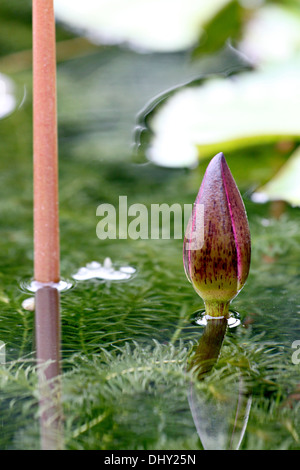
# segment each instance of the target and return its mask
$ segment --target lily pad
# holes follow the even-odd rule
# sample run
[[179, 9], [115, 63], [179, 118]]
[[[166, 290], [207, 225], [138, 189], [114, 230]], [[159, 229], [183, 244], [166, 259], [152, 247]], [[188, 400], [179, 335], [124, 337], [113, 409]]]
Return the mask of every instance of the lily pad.
[[290, 60], [294, 56], [300, 52], [300, 11], [299, 7], [293, 8], [286, 5], [266, 4], [252, 13], [251, 18], [245, 24], [243, 30], [243, 37], [239, 44], [239, 50], [246, 55], [249, 60], [256, 65], [260, 66], [266, 64]]
[[153, 135], [146, 153], [148, 158], [156, 164], [169, 167], [191, 167], [196, 165], [199, 158], [205, 158], [221, 151], [226, 152], [250, 146], [276, 142], [285, 139], [293, 140], [300, 137], [300, 130], [298, 112], [300, 105], [300, 96], [297, 92], [300, 79], [300, 64], [299, 60], [277, 67], [269, 67], [263, 70], [245, 72], [225, 78], [219, 76], [208, 79], [200, 86], [186, 86], [181, 88], [156, 110], [152, 114], [148, 121], [149, 129]]
[[56, 16], [58, 20], [72, 28], [88, 36], [90, 40], [96, 43], [118, 44], [125, 43], [137, 49], [164, 52], [182, 50], [195, 46], [200, 38], [205, 35], [204, 26], [212, 20], [216, 14], [233, 1], [231, 0], [182, 0], [88, 0], [84, 2], [79, 0], [55, 0], [55, 6]]
[[256, 202], [266, 202], [274, 200], [281, 200], [286, 202], [293, 206], [300, 206], [300, 189], [299, 185], [300, 165], [300, 146], [297, 149], [274, 177], [266, 184], [260, 188], [252, 195], [252, 199]]

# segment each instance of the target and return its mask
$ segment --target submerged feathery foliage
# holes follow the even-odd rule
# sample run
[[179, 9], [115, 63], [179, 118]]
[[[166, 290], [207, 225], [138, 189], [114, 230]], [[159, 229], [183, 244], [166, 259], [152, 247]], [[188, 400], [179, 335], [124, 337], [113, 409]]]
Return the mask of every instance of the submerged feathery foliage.
[[[250, 417], [248, 437], [250, 444], [245, 441], [245, 448], [262, 446], [261, 439], [265, 448], [283, 447], [292, 449], [297, 446], [297, 424], [299, 419], [296, 411], [283, 406], [282, 391], [288, 389], [292, 376], [294, 385], [296, 381], [287, 353], [282, 357], [282, 350], [274, 351], [273, 347], [261, 337], [253, 338], [249, 330], [239, 330], [243, 340], [243, 349], [232, 335], [226, 337], [222, 356], [212, 374], [203, 381], [195, 380], [185, 371], [191, 344], [181, 344], [177, 347], [155, 343], [146, 348], [132, 342], [108, 352], [105, 348], [100, 353], [88, 357], [82, 354], [76, 354], [63, 363], [67, 370], [62, 375], [62, 403], [65, 420], [64, 440], [65, 449], [122, 449], [201, 449], [201, 444], [197, 438], [187, 401], [188, 388], [192, 380], [198, 393], [209, 399], [227, 399], [226, 391], [232, 388], [242, 372], [247, 387], [252, 389], [253, 407]], [[39, 415], [36, 367], [33, 361], [23, 362], [17, 361], [0, 369], [0, 388], [3, 401], [2, 417], [3, 427], [6, 431], [7, 446], [22, 449], [38, 449], [38, 421], [33, 417]], [[266, 395], [269, 401], [269, 409], [267, 417], [260, 410], [266, 403]], [[280, 383], [276, 380], [279, 370], [284, 371], [285, 380]], [[264, 430], [256, 426], [262, 419], [264, 415]], [[11, 415], [18, 426], [18, 432], [11, 423]], [[277, 441], [274, 435], [274, 422], [278, 428]]]

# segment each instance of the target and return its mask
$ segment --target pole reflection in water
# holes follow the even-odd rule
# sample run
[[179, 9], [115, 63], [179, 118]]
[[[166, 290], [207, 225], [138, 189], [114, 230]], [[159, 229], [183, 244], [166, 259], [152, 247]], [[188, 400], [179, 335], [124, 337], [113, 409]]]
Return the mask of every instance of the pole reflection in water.
[[46, 450], [58, 450], [63, 448], [63, 425], [61, 401], [60, 364], [60, 302], [58, 289], [47, 285], [38, 289], [35, 294], [35, 317], [36, 339], [36, 348], [38, 368], [39, 390], [40, 424], [40, 431], [41, 449]]
[[[190, 385], [188, 396], [191, 411], [198, 435], [205, 450], [227, 450], [231, 449], [235, 450], [239, 449], [246, 429], [251, 406], [252, 399], [245, 387], [242, 376], [234, 384], [231, 380], [228, 385], [224, 385], [220, 394], [209, 382], [209, 374], [218, 359], [230, 320], [224, 317], [210, 317], [206, 316], [206, 324], [205, 329], [195, 350], [188, 364], [188, 369], [192, 374], [194, 379]], [[206, 380], [207, 387], [197, 387], [197, 383]]]

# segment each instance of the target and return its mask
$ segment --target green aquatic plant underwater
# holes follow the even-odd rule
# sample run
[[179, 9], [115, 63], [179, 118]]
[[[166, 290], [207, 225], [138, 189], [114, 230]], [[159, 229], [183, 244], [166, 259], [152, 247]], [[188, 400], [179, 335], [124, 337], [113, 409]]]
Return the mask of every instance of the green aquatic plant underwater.
[[212, 317], [224, 316], [226, 319], [229, 315], [229, 305], [231, 301], [243, 287], [249, 274], [251, 251], [250, 230], [244, 205], [239, 191], [222, 152], [218, 153], [210, 162], [205, 173], [200, 189], [197, 196], [184, 238], [183, 258], [186, 275], [196, 291], [204, 301], [206, 314]]

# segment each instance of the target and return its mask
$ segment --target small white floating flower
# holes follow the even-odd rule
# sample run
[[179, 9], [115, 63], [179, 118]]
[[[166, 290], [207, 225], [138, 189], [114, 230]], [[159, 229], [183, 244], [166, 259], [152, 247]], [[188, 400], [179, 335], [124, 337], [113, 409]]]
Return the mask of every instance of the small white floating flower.
[[105, 258], [103, 265], [97, 261], [93, 261], [89, 263], [84, 267], [80, 268], [72, 277], [76, 280], [80, 281], [92, 279], [99, 279], [111, 281], [111, 280], [116, 281], [128, 280], [136, 273], [136, 269], [130, 266], [122, 266], [117, 269], [114, 267], [110, 258]]

